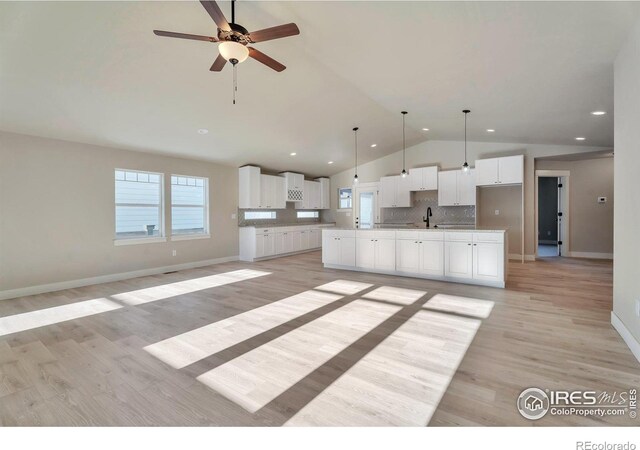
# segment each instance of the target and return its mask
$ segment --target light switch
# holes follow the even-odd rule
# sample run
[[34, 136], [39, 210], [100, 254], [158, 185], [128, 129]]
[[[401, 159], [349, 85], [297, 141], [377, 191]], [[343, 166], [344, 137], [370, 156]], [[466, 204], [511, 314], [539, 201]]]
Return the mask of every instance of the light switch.
[[495, 210], [495, 214], [496, 216], [499, 215], [500, 211], [499, 210]]

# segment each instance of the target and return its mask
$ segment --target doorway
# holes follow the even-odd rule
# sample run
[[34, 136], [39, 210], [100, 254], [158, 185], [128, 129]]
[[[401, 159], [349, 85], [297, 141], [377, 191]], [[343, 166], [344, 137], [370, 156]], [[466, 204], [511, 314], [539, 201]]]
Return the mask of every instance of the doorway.
[[367, 183], [355, 187], [354, 191], [355, 207], [354, 224], [356, 228], [363, 229], [372, 229], [379, 222], [380, 215], [378, 205], [378, 183]]
[[568, 195], [569, 181], [569, 173], [564, 171], [547, 171], [541, 170], [536, 172], [536, 257], [557, 257], [567, 255], [569, 238], [568, 215], [569, 199]]

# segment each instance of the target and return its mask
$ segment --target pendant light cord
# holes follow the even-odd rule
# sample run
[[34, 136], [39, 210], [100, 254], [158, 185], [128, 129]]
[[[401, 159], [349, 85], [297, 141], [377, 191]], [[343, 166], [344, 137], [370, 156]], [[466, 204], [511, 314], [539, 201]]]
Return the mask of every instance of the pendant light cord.
[[357, 178], [357, 135], [358, 127], [354, 127], [353, 129], [354, 133], [355, 151], [355, 175]]
[[467, 161], [467, 115], [466, 111], [464, 116], [465, 120], [465, 135], [464, 133], [465, 139], [465, 144], [464, 148], [465, 154], [465, 164]]
[[406, 151], [405, 134], [405, 117], [407, 113], [406, 111], [402, 111], [403, 129], [403, 173], [406, 173], [406, 166], [405, 162], [406, 158], [405, 155]]

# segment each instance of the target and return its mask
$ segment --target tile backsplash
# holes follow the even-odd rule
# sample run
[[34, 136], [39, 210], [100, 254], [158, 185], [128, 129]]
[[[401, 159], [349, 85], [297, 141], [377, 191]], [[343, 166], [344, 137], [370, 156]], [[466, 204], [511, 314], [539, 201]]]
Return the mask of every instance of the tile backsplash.
[[432, 208], [432, 215], [429, 220], [431, 226], [439, 224], [454, 224], [458, 225], [467, 224], [475, 224], [475, 220], [476, 210], [475, 206], [438, 206], [438, 196], [437, 191], [423, 191], [413, 193], [413, 206], [408, 208], [381, 208], [381, 222], [387, 224], [402, 224], [406, 223], [423, 224], [422, 220], [426, 213], [428, 207]]

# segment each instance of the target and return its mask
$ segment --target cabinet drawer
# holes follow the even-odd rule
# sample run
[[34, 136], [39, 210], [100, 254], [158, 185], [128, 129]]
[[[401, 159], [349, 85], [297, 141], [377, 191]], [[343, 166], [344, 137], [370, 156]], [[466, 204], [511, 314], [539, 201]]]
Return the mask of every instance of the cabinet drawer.
[[425, 241], [444, 241], [444, 232], [426, 231], [420, 233], [420, 240]]
[[504, 233], [492, 232], [485, 232], [481, 233], [473, 233], [473, 243], [503, 243], [503, 239]]
[[411, 230], [413, 231], [406, 231], [402, 230], [404, 231], [397, 231], [396, 234], [396, 239], [418, 240], [420, 239], [422, 234], [426, 234], [424, 232]]
[[473, 233], [469, 232], [445, 232], [445, 241], [450, 242], [472, 242], [473, 238]]
[[370, 230], [359, 230], [356, 235], [356, 237], [366, 239], [395, 239], [396, 235], [395, 231]]
[[272, 228], [256, 228], [255, 231], [256, 231], [256, 235], [261, 235], [274, 233], [276, 230]]

